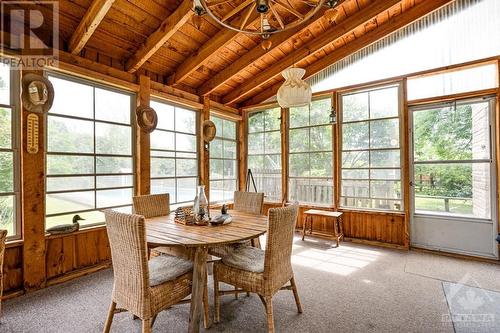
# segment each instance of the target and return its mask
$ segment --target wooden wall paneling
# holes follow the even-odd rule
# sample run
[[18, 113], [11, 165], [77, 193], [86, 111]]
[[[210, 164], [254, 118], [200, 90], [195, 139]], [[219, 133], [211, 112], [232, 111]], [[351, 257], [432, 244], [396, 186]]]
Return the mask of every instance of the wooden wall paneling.
[[23, 247], [21, 243], [19, 245], [6, 248], [4, 256], [3, 276], [4, 296], [6, 292], [18, 290], [23, 288]]
[[[150, 178], [150, 165], [151, 161], [150, 154], [150, 134], [141, 129], [138, 125], [134, 110], [133, 122], [137, 125], [135, 126], [136, 136], [135, 162], [136, 172], [136, 195], [145, 195], [150, 194], [151, 187]], [[141, 75], [139, 79], [139, 90], [136, 101], [137, 103], [137, 107], [142, 106], [150, 106], [151, 86], [151, 82], [149, 77]]]
[[76, 250], [75, 245], [75, 236], [65, 236], [67, 237], [51, 238], [47, 239], [46, 244], [46, 265], [47, 279], [62, 275], [75, 269], [76, 269], [76, 264], [74, 255]]
[[[39, 151], [35, 154], [29, 154], [27, 151], [27, 116], [33, 113], [26, 110], [23, 105], [22, 110], [22, 132], [21, 139], [22, 143], [21, 160], [22, 188], [21, 194], [22, 202], [23, 240], [24, 238], [23, 255], [23, 269], [24, 289], [28, 291], [38, 289], [44, 286], [46, 281], [45, 250], [45, 133], [45, 120], [46, 116], [43, 114], [38, 114], [39, 122], [38, 130], [39, 138]], [[43, 75], [43, 71], [31, 71], [23, 70], [22, 75], [33, 73]]]

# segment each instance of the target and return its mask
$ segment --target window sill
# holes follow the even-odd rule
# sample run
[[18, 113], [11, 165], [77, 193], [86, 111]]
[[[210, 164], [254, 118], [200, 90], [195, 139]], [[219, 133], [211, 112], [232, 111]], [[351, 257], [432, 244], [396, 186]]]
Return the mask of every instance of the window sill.
[[77, 235], [81, 234], [95, 231], [102, 230], [106, 228], [105, 224], [102, 224], [98, 225], [91, 226], [85, 227], [83, 227], [79, 230], [71, 233], [63, 234], [54, 234], [52, 235], [48, 233], [45, 233], [45, 238], [48, 239], [54, 239], [61, 238], [69, 236]]
[[344, 212], [363, 213], [367, 214], [386, 215], [405, 216], [405, 214], [403, 211], [399, 211], [379, 210], [363, 209], [351, 208], [339, 207], [338, 210]]
[[21, 246], [23, 245], [24, 241], [23, 239], [13, 239], [11, 240], [7, 240], [5, 246], [7, 248], [9, 248]]

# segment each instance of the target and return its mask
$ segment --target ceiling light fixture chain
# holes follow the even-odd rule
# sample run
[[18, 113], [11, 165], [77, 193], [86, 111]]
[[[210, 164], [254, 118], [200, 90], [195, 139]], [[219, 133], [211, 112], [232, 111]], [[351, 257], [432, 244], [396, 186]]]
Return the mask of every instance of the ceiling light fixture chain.
[[[193, 11], [195, 14], [193, 18], [193, 23], [198, 29], [201, 25], [201, 16], [208, 14], [216, 22], [226, 28], [242, 33], [261, 36], [264, 42], [262, 47], [269, 50], [271, 46], [269, 38], [274, 34], [288, 30], [301, 25], [310, 19], [324, 7], [329, 8], [324, 14], [330, 22], [335, 21], [330, 18], [337, 15], [336, 8], [340, 1], [338, 0], [307, 0], [292, 2], [288, 0], [253, 0], [231, 1], [209, 0], [193, 0]], [[332, 10], [336, 12], [333, 15], [328, 13]]]

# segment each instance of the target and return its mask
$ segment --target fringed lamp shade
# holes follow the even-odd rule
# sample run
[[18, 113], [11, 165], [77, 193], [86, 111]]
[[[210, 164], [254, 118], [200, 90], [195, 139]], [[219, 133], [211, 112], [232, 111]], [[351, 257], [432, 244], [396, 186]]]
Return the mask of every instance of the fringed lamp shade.
[[278, 91], [277, 95], [277, 99], [279, 104], [282, 108], [297, 107], [304, 106], [310, 104], [312, 99], [312, 91], [310, 85], [306, 82], [301, 79], [305, 74], [305, 69], [299, 68], [288, 68], [281, 73], [285, 79], [285, 81]]

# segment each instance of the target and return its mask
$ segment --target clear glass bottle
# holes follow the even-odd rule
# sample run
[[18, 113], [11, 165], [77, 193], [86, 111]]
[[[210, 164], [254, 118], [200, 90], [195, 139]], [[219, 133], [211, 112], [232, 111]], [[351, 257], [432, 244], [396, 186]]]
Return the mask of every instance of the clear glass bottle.
[[209, 209], [208, 200], [205, 194], [205, 185], [199, 185], [198, 188], [198, 192], [194, 205], [194, 210], [195, 222], [198, 224], [204, 224], [208, 223], [209, 219]]

